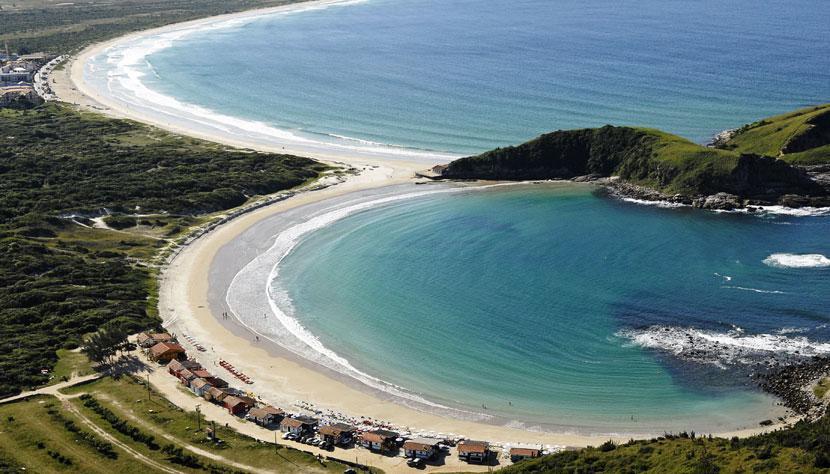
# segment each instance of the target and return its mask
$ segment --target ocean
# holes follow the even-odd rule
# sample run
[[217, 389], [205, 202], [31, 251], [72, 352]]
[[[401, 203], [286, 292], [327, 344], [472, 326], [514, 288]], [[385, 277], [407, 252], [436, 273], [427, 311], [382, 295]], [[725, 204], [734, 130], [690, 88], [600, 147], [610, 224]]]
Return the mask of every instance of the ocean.
[[749, 376], [763, 361], [791, 356], [830, 354], [830, 249], [828, 216], [718, 214], [683, 208], [668, 209], [632, 204], [598, 195], [594, 187], [582, 185], [522, 185], [461, 192], [426, 194], [395, 202], [378, 201], [347, 215], [334, 210], [335, 221], [296, 238], [292, 249], [271, 274], [270, 298], [327, 349], [356, 369], [440, 405], [489, 415], [534, 429], [587, 432], [723, 431], [742, 426], [752, 427], [770, 415], [772, 400], [758, 391]]
[[[450, 187], [424, 188], [322, 211], [277, 236], [272, 248], [238, 273], [227, 294], [227, 304], [249, 324], [296, 353], [405, 400], [452, 414], [536, 429], [584, 432], [722, 431], [752, 426], [776, 412], [775, 400], [757, 390], [748, 376], [762, 360], [830, 353], [830, 221], [827, 216], [717, 214], [682, 208], [658, 208], [609, 199], [587, 185], [541, 185], [462, 190]], [[292, 151], [328, 152], [438, 161], [521, 142], [547, 131], [610, 124], [656, 127], [702, 143], [721, 130], [829, 99], [830, 72], [829, 3], [815, 0], [722, 2], [646, 0], [639, 2], [544, 0], [372, 0], [217, 22], [122, 41], [90, 59], [84, 69], [88, 84], [102, 94], [161, 122]], [[279, 319], [258, 318], [264, 309]]]
[[170, 123], [187, 121], [214, 134], [226, 134], [307, 148], [321, 143], [349, 150], [381, 150], [387, 155], [470, 154], [525, 141], [547, 131], [608, 124], [656, 127], [704, 143], [717, 132], [791, 109], [827, 101], [830, 87], [830, 41], [826, 28], [830, 3], [819, 0], [762, 1], [664, 0], [621, 2], [610, 0], [367, 0], [285, 14], [261, 15], [122, 41], [87, 64], [86, 79], [109, 96]]

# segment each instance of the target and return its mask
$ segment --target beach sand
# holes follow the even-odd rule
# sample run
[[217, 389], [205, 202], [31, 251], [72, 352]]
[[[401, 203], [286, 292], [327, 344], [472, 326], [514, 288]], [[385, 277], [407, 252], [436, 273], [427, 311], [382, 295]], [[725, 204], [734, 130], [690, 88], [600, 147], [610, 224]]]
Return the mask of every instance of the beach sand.
[[[611, 436], [538, 432], [461, 420], [424, 412], [383, 400], [289, 358], [276, 355], [253, 342], [251, 336], [230, 330], [220, 322], [221, 315], [210, 312], [209, 295], [219, 292], [224, 295], [226, 288], [211, 288], [209, 282], [210, 265], [222, 247], [261, 220], [294, 208], [326, 199], [344, 198], [354, 192], [414, 181], [414, 172], [428, 169], [429, 162], [349, 155], [338, 149], [328, 153], [305, 153], [301, 150], [286, 149], [213, 136], [141, 115], [99, 95], [84, 84], [83, 65], [86, 60], [120, 39], [116, 39], [86, 49], [50, 78], [52, 88], [61, 100], [89, 110], [120, 118], [129, 118], [179, 133], [241, 147], [273, 152], [302, 154], [322, 161], [344, 163], [361, 169], [360, 173], [349, 177], [342, 183], [312, 192], [302, 192], [292, 197], [234, 218], [181, 249], [163, 271], [160, 278], [159, 311], [166, 327], [177, 334], [191, 336], [210, 351], [201, 353], [185, 340], [185, 345], [207, 368], [228, 379], [233, 379], [215, 364], [220, 356], [256, 381], [253, 385], [243, 385], [237, 381], [237, 386], [255, 392], [261, 386], [282, 393], [284, 400], [305, 400], [314, 402], [317, 406], [357, 416], [366, 416], [429, 431], [460, 434], [471, 438], [513, 443], [519, 442], [574, 446], [598, 445]], [[180, 397], [174, 384], [155, 384], [164, 393], [183, 403], [194, 405], [199, 401]], [[371, 455], [363, 451], [360, 459], [389, 470], [391, 466], [385, 457]], [[754, 428], [732, 433], [719, 433], [724, 436], [745, 436], [773, 428]], [[266, 10], [272, 12], [295, 8], [307, 8], [307, 3]], [[257, 11], [223, 16], [238, 17], [263, 14]], [[459, 466], [451, 463], [437, 469], [459, 471]], [[465, 470], [483, 470], [487, 467], [465, 466]], [[619, 436], [616, 440], [625, 441], [631, 436]], [[270, 439], [274, 435], [264, 433], [262, 439]], [[196, 25], [209, 20], [198, 20], [189, 24]], [[149, 31], [155, 33], [170, 27]]]

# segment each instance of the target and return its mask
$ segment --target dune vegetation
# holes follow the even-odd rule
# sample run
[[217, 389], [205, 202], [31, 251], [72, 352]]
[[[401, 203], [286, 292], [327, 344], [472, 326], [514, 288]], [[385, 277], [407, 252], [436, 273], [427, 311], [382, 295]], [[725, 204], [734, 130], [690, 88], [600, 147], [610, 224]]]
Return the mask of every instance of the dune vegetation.
[[729, 439], [697, 436], [693, 433], [683, 433], [647, 440], [631, 441], [620, 446], [609, 441], [599, 446], [576, 451], [570, 451], [518, 463], [501, 471], [506, 474], [567, 473], [689, 473], [700, 474], [764, 472], [777, 473], [817, 473], [830, 471], [830, 419], [826, 416], [815, 422], [800, 422], [790, 428], [745, 438], [736, 437]]
[[4, 146], [0, 152], [0, 325], [0, 397], [46, 383], [58, 359], [57, 350], [77, 348], [84, 336], [105, 324], [120, 324], [133, 331], [157, 325], [155, 302], [155, 255], [212, 213], [239, 206], [255, 196], [291, 188], [317, 178], [326, 167], [310, 159], [232, 149], [213, 143], [182, 137], [129, 121], [115, 120], [57, 105], [48, 105], [29, 110], [0, 110]]
[[90, 44], [117, 37], [127, 33], [200, 18], [258, 8], [272, 7], [296, 2], [298, 0], [238, 0], [231, 2], [219, 0], [120, 0], [77, 2], [51, 2], [44, 0], [0, 0], [0, 45], [6, 42], [12, 52], [26, 53], [38, 51], [45, 51], [61, 54], [70, 53]]

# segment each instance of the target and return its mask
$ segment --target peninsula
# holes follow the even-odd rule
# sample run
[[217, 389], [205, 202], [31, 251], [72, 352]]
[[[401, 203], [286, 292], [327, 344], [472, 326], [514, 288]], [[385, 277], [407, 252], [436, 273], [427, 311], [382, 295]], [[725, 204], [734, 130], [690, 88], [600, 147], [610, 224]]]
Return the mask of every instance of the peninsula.
[[678, 136], [652, 129], [606, 126], [600, 128], [551, 132], [518, 146], [496, 149], [479, 155], [455, 160], [439, 172], [440, 178], [457, 179], [518, 180], [572, 179], [579, 181], [600, 181], [608, 185], [615, 194], [653, 201], [669, 201], [701, 208], [726, 210], [763, 205], [780, 205], [792, 207], [830, 207], [830, 105], [824, 104], [765, 119], [719, 134], [711, 146], [698, 145]]

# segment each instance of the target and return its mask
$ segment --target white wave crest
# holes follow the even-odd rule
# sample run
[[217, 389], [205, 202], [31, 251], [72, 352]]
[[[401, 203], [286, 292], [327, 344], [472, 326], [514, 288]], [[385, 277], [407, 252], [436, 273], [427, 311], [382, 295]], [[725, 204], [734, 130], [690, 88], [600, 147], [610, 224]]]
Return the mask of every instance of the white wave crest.
[[768, 290], [753, 288], [737, 286], [724, 285], [722, 288], [740, 290], [766, 294], [785, 294], [785, 292], [777, 290]]
[[626, 329], [617, 332], [617, 336], [630, 340], [635, 345], [646, 348], [664, 351], [681, 358], [714, 364], [722, 367], [726, 364], [739, 363], [744, 364], [757, 363], [760, 357], [767, 358], [780, 356], [787, 357], [795, 356], [806, 357], [830, 354], [830, 343], [819, 343], [804, 337], [790, 337], [779, 331], [779, 334], [746, 334], [739, 327], [727, 332], [708, 331], [692, 328], [665, 326], [653, 326], [643, 329]]
[[648, 200], [626, 197], [619, 198], [623, 201], [639, 205], [656, 207], [663, 208], [677, 208], [690, 207], [689, 205], [681, 203], [667, 201], [661, 200]]
[[821, 254], [802, 254], [780, 253], [775, 253], [764, 259], [763, 263], [768, 266], [778, 268], [811, 268], [830, 267], [830, 259]]

